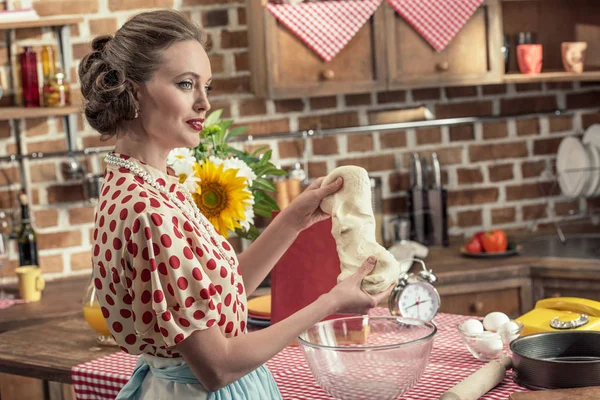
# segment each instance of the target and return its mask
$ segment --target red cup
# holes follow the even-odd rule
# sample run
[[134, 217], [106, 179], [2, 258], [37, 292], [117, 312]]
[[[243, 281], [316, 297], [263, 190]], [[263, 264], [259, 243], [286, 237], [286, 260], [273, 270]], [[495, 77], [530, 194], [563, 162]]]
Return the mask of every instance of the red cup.
[[538, 74], [542, 71], [543, 53], [543, 46], [540, 44], [522, 44], [517, 46], [517, 57], [519, 69], [522, 74]]

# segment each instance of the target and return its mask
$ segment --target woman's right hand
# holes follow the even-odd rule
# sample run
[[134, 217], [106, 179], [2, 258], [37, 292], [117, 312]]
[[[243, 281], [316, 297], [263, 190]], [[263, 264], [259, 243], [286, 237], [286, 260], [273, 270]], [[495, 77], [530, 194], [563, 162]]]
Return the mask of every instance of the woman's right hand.
[[387, 290], [375, 295], [371, 295], [365, 292], [361, 287], [362, 280], [373, 270], [377, 262], [376, 257], [370, 256], [353, 275], [338, 284], [332, 289], [327, 294], [333, 302], [335, 310], [334, 313], [348, 313], [367, 314], [369, 310], [388, 297], [394, 287], [393, 283]]

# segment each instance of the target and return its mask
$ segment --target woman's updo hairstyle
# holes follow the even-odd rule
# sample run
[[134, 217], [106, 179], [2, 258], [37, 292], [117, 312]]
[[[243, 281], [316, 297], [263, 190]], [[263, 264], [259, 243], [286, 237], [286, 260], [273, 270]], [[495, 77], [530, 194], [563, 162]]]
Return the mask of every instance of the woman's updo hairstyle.
[[205, 35], [204, 31], [177, 11], [171, 10], [159, 10], [139, 14], [128, 20], [113, 36], [105, 35], [96, 37], [92, 42], [92, 51], [83, 58], [79, 66], [78, 71], [83, 96], [86, 100], [85, 115], [90, 126], [102, 134], [104, 140], [116, 134], [118, 128], [123, 121], [134, 119], [136, 114], [132, 82], [141, 83], [149, 81], [162, 61], [162, 53], [174, 43], [189, 40], [197, 40], [200, 44], [205, 45]]

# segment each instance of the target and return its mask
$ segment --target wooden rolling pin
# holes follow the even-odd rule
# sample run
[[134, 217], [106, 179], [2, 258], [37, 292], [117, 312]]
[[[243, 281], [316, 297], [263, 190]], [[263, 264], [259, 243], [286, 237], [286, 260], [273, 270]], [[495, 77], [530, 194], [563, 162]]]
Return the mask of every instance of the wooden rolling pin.
[[504, 379], [506, 371], [512, 367], [512, 359], [509, 357], [503, 357], [502, 359], [490, 362], [466, 378], [451, 389], [440, 396], [440, 400], [476, 400], [500, 383]]

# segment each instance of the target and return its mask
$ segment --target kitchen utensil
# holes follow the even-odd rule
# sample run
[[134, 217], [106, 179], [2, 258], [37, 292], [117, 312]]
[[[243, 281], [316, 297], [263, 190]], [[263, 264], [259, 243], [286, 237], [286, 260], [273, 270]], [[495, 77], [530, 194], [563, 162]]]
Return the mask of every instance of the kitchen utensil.
[[335, 398], [350, 399], [390, 400], [403, 395], [418, 382], [428, 362], [437, 328], [432, 323], [415, 319], [389, 316], [385, 317], [353, 316], [324, 321], [316, 324], [299, 336], [299, 342], [310, 369], [318, 385]]
[[586, 171], [590, 166], [590, 161], [583, 145], [576, 137], [570, 136], [564, 138], [561, 142], [558, 149], [556, 165], [559, 185], [563, 194], [570, 197], [578, 197], [584, 189], [586, 181]]
[[101, 187], [103, 183], [104, 179], [103, 173], [93, 174], [87, 173], [84, 179], [83, 186], [84, 199], [88, 200], [89, 202], [94, 203], [98, 200], [100, 193]]
[[513, 242], [508, 242], [508, 246], [506, 252], [490, 253], [485, 252], [477, 253], [469, 253], [463, 245], [460, 249], [461, 256], [472, 258], [501, 258], [513, 256], [518, 254], [521, 250], [521, 246]]
[[84, 175], [84, 171], [82, 165], [75, 157], [71, 156], [61, 164], [61, 171], [65, 180], [70, 180], [81, 179]]
[[410, 183], [411, 187], [408, 198], [409, 202], [409, 207], [411, 218], [411, 224], [414, 229], [414, 233], [413, 236], [414, 240], [422, 244], [426, 244], [424, 191], [423, 173], [421, 159], [417, 153], [413, 153], [411, 157], [410, 172]]
[[429, 234], [428, 244], [438, 246], [449, 246], [449, 241], [447, 227], [447, 191], [442, 187], [441, 176], [441, 168], [437, 154], [435, 152], [431, 154], [431, 162], [432, 174], [431, 185], [427, 191], [429, 215], [428, 221], [430, 226], [428, 230]]
[[497, 360], [509, 354], [509, 348], [510, 342], [518, 337], [522, 332], [524, 327], [523, 323], [517, 320], [513, 320], [517, 327], [511, 331], [493, 332], [485, 331], [481, 333], [474, 333], [466, 331], [460, 324], [457, 328], [462, 339], [466, 347], [475, 358], [481, 361], [490, 361]]
[[[600, 194], [600, 124], [592, 124], [585, 132], [582, 139], [583, 143], [588, 146], [592, 154], [592, 164], [590, 168], [590, 173], [592, 182], [586, 196], [591, 197]], [[593, 182], [596, 182], [595, 188]]]
[[509, 357], [505, 357], [499, 360], [490, 362], [460, 382], [440, 397], [440, 400], [476, 400], [493, 388], [504, 379], [507, 370], [512, 367], [512, 361]]

